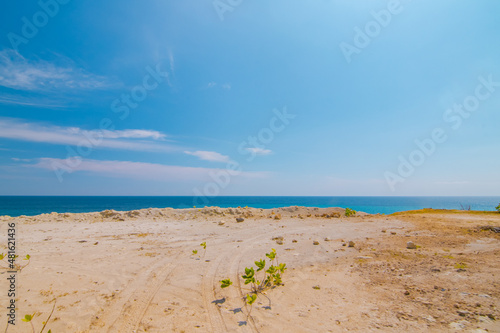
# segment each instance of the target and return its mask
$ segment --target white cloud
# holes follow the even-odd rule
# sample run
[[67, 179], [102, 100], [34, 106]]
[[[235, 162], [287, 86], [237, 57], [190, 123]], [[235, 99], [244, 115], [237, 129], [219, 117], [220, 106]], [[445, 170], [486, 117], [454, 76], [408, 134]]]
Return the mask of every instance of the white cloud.
[[[206, 88], [211, 89], [209, 88], [213, 88], [219, 85], [217, 82], [212, 81], [207, 84]], [[227, 83], [223, 83], [225, 84], [221, 84], [220, 86], [222, 89], [229, 90], [231, 89], [231, 84]]]
[[134, 129], [122, 130], [86, 130], [76, 127], [62, 127], [49, 125], [49, 126], [35, 123], [23, 122], [21, 120], [8, 118], [0, 118], [0, 137], [10, 139], [34, 142], [47, 143], [65, 145], [81, 145], [94, 148], [103, 147], [107, 148], [142, 151], [171, 151], [178, 149], [157, 141], [165, 140], [166, 135], [158, 131]]
[[59, 108], [66, 108], [69, 106], [64, 103], [55, 101], [48, 98], [44, 96], [39, 97], [35, 96], [16, 96], [12, 94], [3, 94], [3, 96], [0, 96], [0, 103], [13, 105], [32, 106], [42, 108], [48, 108], [52, 109]]
[[230, 160], [229, 156], [223, 155], [219, 153], [210, 151], [197, 151], [193, 152], [187, 151], [183, 152], [189, 155], [195, 156], [203, 160], [215, 162], [229, 162]]
[[272, 151], [267, 149], [259, 148], [255, 147], [257, 148], [247, 148], [245, 149], [256, 155], [268, 155], [272, 153]]
[[28, 159], [14, 158], [15, 157], [11, 158], [13, 161], [20, 162], [31, 162], [31, 159]]
[[[72, 159], [42, 158], [35, 164], [27, 164], [26, 166], [52, 170], [66, 170], [69, 172], [90, 172], [115, 177], [122, 177], [138, 179], [150, 179], [160, 181], [188, 180], [193, 181], [213, 181], [210, 175], [220, 172], [228, 172], [223, 169], [177, 166], [138, 162], [124, 161], [108, 161], [85, 159], [78, 161]], [[268, 173], [262, 172], [241, 172], [237, 177], [259, 178], [266, 177]]]
[[90, 73], [81, 68], [79, 68], [69, 59], [62, 57], [57, 58], [59, 62], [65, 65], [59, 65], [43, 60], [28, 60], [14, 50], [5, 49], [0, 52], [0, 85], [11, 89], [42, 92], [47, 91], [76, 90], [90, 90], [110, 88], [117, 85], [112, 83], [105, 77]]

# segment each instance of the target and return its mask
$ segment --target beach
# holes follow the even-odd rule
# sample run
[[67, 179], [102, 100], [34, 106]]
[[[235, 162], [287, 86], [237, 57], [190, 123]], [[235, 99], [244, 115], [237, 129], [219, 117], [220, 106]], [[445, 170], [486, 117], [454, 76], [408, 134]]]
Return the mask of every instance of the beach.
[[[15, 223], [17, 263], [23, 267], [16, 277], [16, 326], [9, 325], [8, 332], [32, 332], [31, 324], [20, 320], [27, 314], [35, 314], [32, 323], [38, 333], [55, 306], [45, 331], [60, 332], [273, 332], [277, 330], [288, 332], [399, 332], [404, 331], [429, 332], [500, 332], [500, 235], [495, 228], [500, 226], [500, 213], [428, 209], [384, 215], [360, 213], [347, 217], [343, 208], [309, 208], [293, 206], [275, 209], [234, 208], [146, 209], [124, 212], [110, 210], [93, 213], [56, 213], [25, 217], [0, 217], [0, 253], [6, 253], [9, 224]], [[258, 260], [266, 259], [272, 248], [276, 250], [278, 261], [286, 264], [281, 284], [262, 293], [251, 307], [242, 298], [251, 291], [240, 276]], [[0, 303], [4, 310], [9, 305], [7, 269], [1, 268]], [[230, 279], [233, 285], [222, 289], [220, 280]], [[7, 323], [6, 316], [2, 315], [1, 330]], [[23, 260], [28, 253], [31, 259]]]

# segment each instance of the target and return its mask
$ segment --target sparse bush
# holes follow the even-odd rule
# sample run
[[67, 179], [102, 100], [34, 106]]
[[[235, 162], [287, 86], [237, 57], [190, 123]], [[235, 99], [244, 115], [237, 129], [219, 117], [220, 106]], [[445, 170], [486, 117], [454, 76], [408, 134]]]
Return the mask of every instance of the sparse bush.
[[[266, 270], [266, 261], [263, 259], [254, 262], [256, 267], [249, 267], [245, 268], [245, 273], [242, 277], [245, 285], [251, 285], [251, 290], [245, 297], [245, 302], [251, 306], [250, 310], [248, 313], [247, 317], [250, 316], [252, 305], [256, 300], [259, 294], [263, 295], [267, 298], [263, 293], [267, 290], [282, 285], [282, 275], [287, 268], [285, 263], [279, 263], [277, 256], [276, 250], [272, 248], [272, 251], [266, 255], [270, 262], [270, 267]], [[228, 287], [233, 283], [229, 279], [220, 280], [222, 289]], [[258, 271], [263, 271], [264, 273], [261, 280], [257, 279], [256, 275]]]
[[345, 211], [345, 216], [347, 217], [354, 216], [356, 213], [356, 211], [352, 209], [348, 208], [346, 208]]
[[27, 263], [23, 266], [16, 263], [15, 264], [15, 260], [20, 256], [16, 255], [5, 255], [4, 253], [0, 253], [0, 262], [2, 262], [6, 257], [7, 259], [7, 266], [0, 266], [0, 268], [3, 268], [9, 270], [16, 270], [20, 272], [26, 267], [30, 264], [30, 255], [27, 255], [22, 259], [27, 261]]
[[500, 214], [500, 202], [496, 208], [496, 209]]
[[[30, 323], [32, 328], [32, 332], [35, 333], [35, 328], [32, 322], [32, 319], [35, 317], [36, 313], [35, 313], [31, 315], [29, 314], [25, 315], [25, 317], [21, 319], [22, 321]], [[54, 304], [52, 308], [51, 312], [48, 317], [46, 321], [43, 322], [43, 325], [40, 331], [40, 333], [44, 333], [43, 332], [53, 313], [55, 309], [56, 301], [56, 299], [54, 299]], [[47, 333], [51, 333], [51, 332], [50, 328]]]

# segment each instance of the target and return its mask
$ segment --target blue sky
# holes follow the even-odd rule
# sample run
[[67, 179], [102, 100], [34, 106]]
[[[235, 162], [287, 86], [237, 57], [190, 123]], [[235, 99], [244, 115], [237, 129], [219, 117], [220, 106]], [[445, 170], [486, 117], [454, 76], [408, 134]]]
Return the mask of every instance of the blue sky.
[[146, 1], [44, 0], [19, 3], [11, 2], [0, 4], [0, 195], [434, 195], [500, 195], [500, 20], [500, 2], [494, 0], [472, 1], [355, 1], [349, 0], [274, 1], [220, 0]]

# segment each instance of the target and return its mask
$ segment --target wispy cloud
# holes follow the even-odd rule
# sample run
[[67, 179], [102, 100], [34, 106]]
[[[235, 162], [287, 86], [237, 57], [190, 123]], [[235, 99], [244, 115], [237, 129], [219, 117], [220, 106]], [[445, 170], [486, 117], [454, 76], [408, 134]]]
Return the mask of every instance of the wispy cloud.
[[195, 156], [203, 160], [215, 162], [227, 162], [230, 160], [229, 156], [223, 155], [219, 153], [211, 151], [196, 151], [192, 152], [188, 151], [183, 152], [189, 155]]
[[247, 148], [245, 149], [256, 155], [268, 155], [272, 153], [272, 151], [268, 149], [259, 148], [255, 147], [256, 148]]
[[5, 49], [0, 52], [0, 86], [18, 90], [39, 92], [48, 91], [73, 90], [87, 90], [106, 89], [112, 87], [117, 87], [116, 83], [111, 82], [108, 78], [90, 73], [83, 69], [77, 66], [70, 60], [64, 57], [58, 57], [58, 63], [63, 63], [60, 65], [40, 59], [36, 60], [28, 60], [16, 51], [9, 49]]
[[[182, 180], [209, 181], [211, 178], [211, 174], [215, 174], [219, 172], [227, 172], [223, 169], [177, 166], [149, 163], [125, 161], [109, 161], [84, 159], [76, 166], [71, 168], [71, 172], [90, 172], [107, 176], [140, 179], [149, 179], [161, 181], [175, 181]], [[53, 171], [63, 165], [74, 165], [75, 161], [65, 159], [47, 158], [41, 158], [34, 164], [26, 164], [26, 166], [51, 170]], [[237, 176], [251, 178], [262, 178], [267, 176], [267, 172], [242, 172]]]
[[215, 88], [215, 87], [219, 86], [223, 89], [226, 90], [230, 90], [232, 86], [228, 83], [220, 84], [220, 86], [217, 82], [211, 81], [206, 86], [207, 89]]
[[173, 151], [179, 148], [164, 143], [167, 136], [160, 132], [152, 130], [135, 129], [119, 130], [86, 130], [76, 127], [63, 127], [27, 122], [18, 119], [4, 118], [0, 118], [0, 137], [10, 139], [34, 142], [47, 143], [63, 145], [89, 145], [94, 148], [102, 147], [116, 149], [142, 151]]
[[0, 103], [3, 104], [15, 105], [30, 106], [41, 108], [48, 108], [52, 109], [57, 108], [67, 108], [68, 106], [63, 103], [51, 100], [43, 96], [39, 97], [33, 96], [18, 95], [18, 96], [11, 94], [3, 94], [0, 98]]

